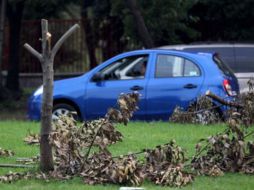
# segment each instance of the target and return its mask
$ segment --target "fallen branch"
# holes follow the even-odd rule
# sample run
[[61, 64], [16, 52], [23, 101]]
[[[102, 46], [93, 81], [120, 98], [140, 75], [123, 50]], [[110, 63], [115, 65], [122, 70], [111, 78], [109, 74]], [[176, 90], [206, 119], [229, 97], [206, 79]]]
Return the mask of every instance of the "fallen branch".
[[245, 135], [244, 138], [246, 138], [252, 135], [253, 133], [254, 135], [254, 131], [251, 131], [251, 132]]
[[142, 150], [142, 151], [131, 153], [122, 155], [114, 156], [111, 158], [114, 159], [123, 157], [127, 157], [133, 155], [137, 155], [142, 154], [146, 152], [146, 150]]
[[86, 154], [85, 159], [87, 161], [92, 147], [93, 147], [95, 140], [98, 135], [101, 128], [102, 128], [103, 124], [102, 124], [97, 131], [92, 140], [89, 146], [88, 150]]
[[191, 112], [191, 111], [180, 113], [186, 115], [193, 114], [197, 114], [207, 111], [214, 110], [222, 106], [223, 105], [217, 105], [215, 106], [214, 106], [210, 108], [200, 110]]
[[240, 104], [235, 102], [229, 101], [227, 101], [214, 94], [210, 91], [209, 90], [206, 92], [206, 96], [207, 96], [224, 105], [238, 108], [243, 108], [243, 105]]
[[29, 165], [14, 164], [0, 164], [0, 167], [15, 168], [35, 168], [35, 166]]

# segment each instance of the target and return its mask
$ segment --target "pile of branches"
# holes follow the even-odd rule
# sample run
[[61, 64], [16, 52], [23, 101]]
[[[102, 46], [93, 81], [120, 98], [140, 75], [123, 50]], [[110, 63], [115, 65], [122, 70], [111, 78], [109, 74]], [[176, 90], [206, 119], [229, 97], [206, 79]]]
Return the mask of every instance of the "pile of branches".
[[[239, 113], [241, 122], [244, 125], [249, 125], [254, 124], [254, 78], [252, 78], [248, 81], [249, 91], [241, 94], [236, 98], [236, 100], [232, 102], [222, 99], [211, 92], [207, 91], [205, 96], [202, 96], [195, 101], [191, 103], [186, 111], [180, 107], [176, 107], [173, 113], [170, 118], [170, 121], [178, 123], [189, 123], [206, 124], [210, 124], [217, 123], [221, 121], [221, 116], [219, 115], [218, 108], [223, 105], [230, 107], [229, 113], [225, 114], [226, 118], [230, 118], [231, 114], [236, 112]], [[218, 102], [218, 106], [214, 105], [213, 101]]]
[[[153, 149], [146, 149], [140, 152], [118, 157], [112, 157], [110, 153], [101, 151], [99, 153], [95, 153], [92, 157], [90, 157], [85, 168], [81, 174], [82, 177], [84, 177], [84, 182], [89, 184], [93, 184], [112, 183], [126, 185], [133, 185], [138, 186], [142, 184], [145, 179], [149, 180], [158, 185], [168, 186], [175, 187], [181, 187], [186, 185], [192, 182], [194, 178], [193, 175], [185, 171], [184, 170], [184, 164], [186, 160], [182, 148], [176, 145], [174, 141], [172, 141], [169, 143], [164, 145], [160, 145]], [[145, 161], [143, 162], [137, 159], [136, 154], [144, 154]]]
[[240, 118], [242, 122], [243, 125], [248, 126], [254, 124], [254, 78], [252, 78], [248, 81], [249, 91], [245, 93], [244, 93], [239, 96], [239, 102], [244, 106], [241, 108], [233, 111], [237, 111], [240, 115], [241, 116]]
[[[139, 98], [139, 94], [131, 93], [133, 94], [121, 95], [118, 100], [118, 105], [119, 109], [110, 108], [104, 118], [79, 124], [71, 117], [63, 116], [55, 123], [54, 128], [50, 136], [50, 142], [54, 151], [55, 169], [48, 174], [40, 173], [33, 174], [29, 173], [12, 173], [0, 177], [0, 181], [9, 182], [22, 178], [31, 178], [36, 175], [36, 178], [48, 180], [52, 178], [59, 179], [69, 179], [75, 176], [81, 176], [85, 184], [97, 184], [112, 183], [124, 185], [131, 185], [138, 186], [142, 184], [145, 179], [149, 180], [158, 185], [177, 187], [181, 187], [191, 183], [194, 179], [194, 175], [187, 170], [185, 153], [183, 149], [175, 144], [175, 140], [166, 144], [157, 146], [153, 149], [145, 149], [140, 152], [117, 157], [113, 157], [107, 147], [122, 140], [123, 136], [115, 127], [115, 123], [122, 123], [126, 125], [133, 114], [137, 109], [137, 103]], [[203, 174], [213, 176], [219, 176], [226, 172], [242, 172], [252, 174], [254, 173], [254, 143], [246, 139], [254, 133], [249, 131], [247, 127], [254, 121], [244, 117], [243, 114], [247, 113], [249, 118], [253, 112], [253, 96], [250, 91], [242, 100], [242, 102], [231, 102], [230, 104], [234, 107], [229, 114], [228, 127], [224, 132], [201, 140], [196, 146], [196, 153], [191, 162], [191, 167], [199, 174]], [[176, 120], [194, 123], [200, 122], [206, 124], [211, 122], [219, 117], [205, 112], [207, 110], [211, 111], [215, 109], [210, 98], [206, 97], [201, 97], [196, 104], [192, 104], [189, 109], [189, 115], [185, 114], [174, 115], [172, 120]], [[29, 134], [27, 141], [30, 145], [35, 141], [39, 141], [36, 135]], [[138, 159], [136, 154], [144, 154], [144, 159]], [[208, 120], [212, 117], [212, 121]]]
[[[239, 172], [251, 174], [254, 174], [254, 144], [252, 141], [248, 141], [247, 137], [254, 134], [254, 131], [248, 132], [248, 131], [245, 125], [242, 125], [242, 117], [240, 113], [234, 111], [228, 120], [228, 128], [222, 133], [212, 136], [211, 136], [206, 139], [201, 139], [199, 143], [196, 146], [196, 154], [192, 161], [192, 167], [200, 174], [210, 175], [215, 176], [223, 175], [223, 172]], [[202, 142], [206, 144], [205, 146], [202, 146]]]
[[[212, 176], [218, 176], [223, 175], [224, 172], [239, 172], [251, 174], [254, 174], [254, 142], [246, 140], [249, 136], [254, 134], [254, 131], [250, 131], [250, 126], [254, 124], [254, 80], [250, 79], [248, 83], [249, 85], [249, 91], [246, 93], [240, 95], [238, 99], [233, 102], [229, 102], [224, 100], [208, 91], [205, 95], [224, 105], [230, 106], [231, 108], [228, 113], [227, 125], [228, 125], [227, 129], [223, 132], [205, 139], [201, 139], [199, 143], [196, 146], [196, 154], [193, 158], [191, 162], [192, 167], [198, 174], [202, 174]], [[195, 118], [195, 114], [191, 116]], [[179, 116], [182, 117], [183, 113]], [[185, 120], [191, 119], [190, 117]]]
[[176, 145], [175, 141], [172, 141], [167, 144], [158, 146], [154, 149], [150, 150], [145, 150], [145, 154], [146, 162], [144, 166], [144, 171], [146, 178], [158, 185], [163, 185], [174, 187], [181, 187], [186, 185], [192, 182], [194, 178], [194, 176], [188, 172], [184, 171], [184, 163], [188, 160], [185, 158], [185, 154], [182, 148]]
[[[113, 159], [107, 148], [110, 145], [122, 140], [122, 134], [114, 128], [115, 123], [120, 123], [127, 124], [134, 111], [138, 109], [137, 105], [139, 98], [139, 94], [135, 93], [122, 95], [118, 98], [118, 105], [119, 109], [109, 109], [105, 117], [97, 120], [84, 122], [83, 124], [79, 124], [70, 116], [62, 116], [58, 121], [54, 123], [53, 129], [50, 135], [49, 139], [52, 146], [55, 164], [54, 170], [47, 174], [41, 173], [32, 174], [28, 172], [22, 173], [10, 173], [0, 177], [0, 181], [5, 182], [11, 182], [20, 179], [29, 179], [33, 176], [39, 179], [43, 179], [47, 180], [51, 178], [60, 179], [68, 179], [74, 176], [83, 176], [85, 183], [102, 183], [107, 182], [127, 184], [129, 183], [139, 185], [141, 182], [142, 177], [139, 178], [141, 169], [137, 160], [132, 156], [125, 157], [123, 158]], [[30, 133], [24, 140], [27, 144], [36, 144], [40, 141], [38, 135]], [[28, 163], [34, 163], [38, 161], [38, 157], [28, 159], [20, 159], [19, 162], [27, 164]], [[100, 150], [90, 156], [91, 149]], [[3, 151], [4, 155], [11, 152]], [[103, 166], [109, 169], [102, 169]]]
[[127, 124], [134, 111], [138, 110], [137, 109], [137, 103], [139, 98], [139, 94], [135, 93], [130, 94], [121, 95], [118, 100], [119, 109], [109, 109], [105, 117], [97, 120], [90, 121], [84, 122], [81, 126], [77, 126], [76, 122], [73, 118], [64, 116], [59, 119], [55, 124], [54, 129], [50, 135], [49, 139], [54, 151], [56, 166], [54, 172], [54, 176], [58, 176], [60, 178], [67, 178], [78, 173], [84, 173], [83, 169], [90, 164], [89, 161], [89, 155], [93, 147], [98, 147], [100, 151], [109, 152], [107, 148], [110, 145], [122, 140], [122, 134], [114, 128], [114, 123], [122, 123]]
[[212, 99], [206, 96], [201, 96], [194, 102], [190, 103], [187, 110], [185, 112], [181, 107], [177, 106], [174, 110], [173, 113], [170, 118], [171, 123], [172, 122], [179, 123], [186, 123], [201, 124], [205, 125], [210, 124], [217, 123], [221, 121], [221, 118], [218, 111], [217, 110], [218, 106], [215, 106], [212, 101]]
[[137, 186], [141, 185], [144, 179], [144, 176], [142, 172], [142, 166], [141, 164], [134, 155], [130, 155], [122, 157], [117, 157], [113, 158], [109, 152], [101, 151], [100, 152], [93, 154], [88, 160], [81, 174], [79, 174], [83, 177], [83, 181], [88, 184], [96, 184], [111, 183], [129, 185], [133, 185]]
[[[138, 186], [142, 184], [145, 178], [159, 185], [163, 185], [180, 187], [188, 184], [193, 181], [193, 175], [184, 171], [184, 164], [186, 160], [182, 148], [176, 145], [174, 140], [167, 144], [158, 146], [153, 149], [146, 149], [139, 152], [122, 156], [113, 157], [108, 149], [108, 146], [122, 140], [122, 135], [115, 127], [115, 123], [120, 123], [127, 124], [134, 111], [138, 109], [137, 106], [139, 95], [135, 93], [131, 94], [121, 95], [118, 100], [118, 105], [119, 109], [109, 109], [105, 117], [100, 119], [79, 124], [71, 117], [63, 116], [55, 123], [54, 128], [49, 138], [53, 149], [55, 165], [54, 170], [47, 174], [41, 173], [30, 174], [29, 172], [25, 173], [11, 173], [0, 177], [0, 181], [5, 182], [11, 182], [20, 179], [29, 179], [33, 176], [39, 179], [43, 179], [47, 180], [53, 178], [62, 180], [71, 178], [75, 176], [79, 176], [83, 178], [84, 183], [91, 184], [100, 184], [109, 183]], [[32, 144], [38, 141], [37, 135], [30, 134], [26, 139], [27, 143]], [[19, 160], [23, 163], [37, 162], [38, 157], [28, 159]], [[138, 154], [143, 154], [145, 158], [141, 159], [136, 158]]]
[[[55, 169], [50, 175], [58, 179], [67, 179], [78, 175], [82, 177], [84, 182], [90, 184], [97, 184], [112, 183], [126, 185], [133, 185], [137, 186], [141, 185], [145, 178], [146, 178], [159, 185], [177, 186], [178, 187], [186, 185], [193, 181], [193, 176], [183, 170], [185, 160], [184, 153], [181, 148], [176, 145], [174, 141], [162, 146], [158, 146], [152, 150], [148, 149], [138, 153], [145, 153], [146, 162], [142, 162], [133, 154], [117, 157], [113, 157], [109, 151], [107, 146], [122, 140], [122, 134], [114, 128], [114, 123], [122, 123], [126, 125], [133, 113], [137, 108], [138, 94], [132, 94], [122, 95], [118, 100], [119, 109], [109, 109], [105, 117], [101, 119], [84, 123], [78, 127], [75, 120], [69, 117], [61, 117], [59, 121], [55, 124], [55, 128], [50, 136], [50, 141], [54, 149], [54, 153], [56, 165]], [[93, 147], [98, 147], [100, 151], [95, 151], [90, 157], [90, 153]]]

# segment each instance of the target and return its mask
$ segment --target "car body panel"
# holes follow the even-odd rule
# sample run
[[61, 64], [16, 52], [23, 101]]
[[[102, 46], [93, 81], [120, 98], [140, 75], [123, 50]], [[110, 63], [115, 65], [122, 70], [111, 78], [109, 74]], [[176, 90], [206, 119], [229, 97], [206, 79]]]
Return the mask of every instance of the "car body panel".
[[[90, 71], [83, 75], [78, 77], [56, 81], [55, 80], [53, 98], [55, 103], [59, 101], [71, 101], [79, 110], [81, 119], [86, 120], [95, 119], [104, 116], [108, 108], [117, 106], [117, 97], [121, 94], [136, 91], [134, 87], [142, 87], [137, 90], [141, 95], [139, 105], [139, 109], [134, 115], [134, 119], [145, 120], [149, 120], [158, 119], [167, 120], [175, 107], [180, 106], [186, 108], [191, 101], [195, 101], [199, 96], [204, 95], [207, 90], [210, 90], [223, 98], [227, 98], [228, 96], [222, 86], [223, 80], [227, 77], [221, 72], [213, 61], [211, 54], [197, 54], [165, 50], [140, 50], [128, 52], [118, 55], [106, 61]], [[106, 80], [94, 81], [93, 78], [96, 74], [111, 64], [115, 64], [116, 61], [133, 56], [139, 56], [142, 55], [148, 55], [145, 77], [141, 78], [137, 78], [121, 80]], [[161, 54], [179, 57], [190, 61], [200, 69], [200, 76], [165, 78], [155, 78], [157, 56]], [[28, 115], [29, 119], [40, 120], [41, 95], [35, 95], [35, 93], [29, 98]], [[190, 84], [194, 84], [196, 88], [185, 88], [184, 86]]]

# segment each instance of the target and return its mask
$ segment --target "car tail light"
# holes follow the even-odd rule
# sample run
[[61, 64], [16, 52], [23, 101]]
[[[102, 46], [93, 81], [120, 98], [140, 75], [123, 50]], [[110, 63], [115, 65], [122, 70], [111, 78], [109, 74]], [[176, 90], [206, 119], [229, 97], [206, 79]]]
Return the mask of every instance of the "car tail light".
[[233, 96], [232, 88], [230, 84], [229, 80], [225, 79], [223, 82], [223, 86], [225, 90], [229, 96]]

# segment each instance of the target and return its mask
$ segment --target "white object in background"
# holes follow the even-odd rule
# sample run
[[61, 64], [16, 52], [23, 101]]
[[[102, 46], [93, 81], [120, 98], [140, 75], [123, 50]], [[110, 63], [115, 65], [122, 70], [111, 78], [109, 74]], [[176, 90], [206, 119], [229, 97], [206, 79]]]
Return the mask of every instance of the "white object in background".
[[146, 190], [144, 188], [140, 187], [120, 187], [120, 189], [118, 190]]

